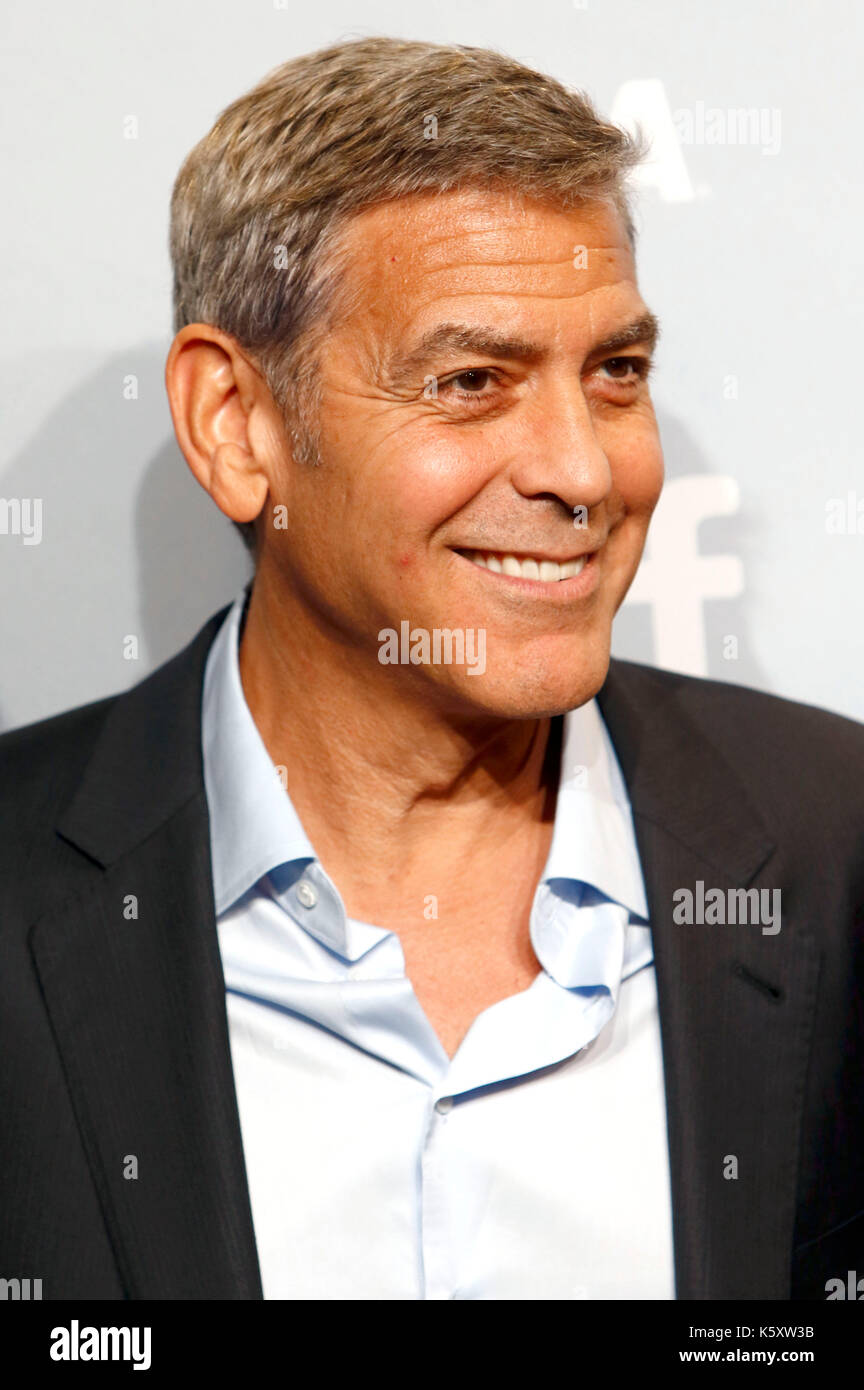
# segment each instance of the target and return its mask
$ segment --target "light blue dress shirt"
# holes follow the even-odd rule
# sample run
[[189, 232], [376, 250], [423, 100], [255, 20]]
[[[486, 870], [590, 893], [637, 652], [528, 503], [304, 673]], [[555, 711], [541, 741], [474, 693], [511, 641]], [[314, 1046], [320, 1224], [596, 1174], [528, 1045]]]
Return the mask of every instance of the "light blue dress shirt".
[[262, 1278], [266, 1298], [674, 1298], [663, 1079], [650, 927], [626, 788], [596, 701], [564, 715], [560, 778], [550, 853], [534, 898], [529, 932], [541, 969], [529, 988], [482, 1011], [450, 1060], [412, 989], [397, 933], [347, 917], [338, 889], [322, 867], [263, 743], [244, 697], [237, 660], [245, 591], [230, 609], [209, 653], [204, 682], [202, 736], [218, 934], [226, 983], [232, 1058]]

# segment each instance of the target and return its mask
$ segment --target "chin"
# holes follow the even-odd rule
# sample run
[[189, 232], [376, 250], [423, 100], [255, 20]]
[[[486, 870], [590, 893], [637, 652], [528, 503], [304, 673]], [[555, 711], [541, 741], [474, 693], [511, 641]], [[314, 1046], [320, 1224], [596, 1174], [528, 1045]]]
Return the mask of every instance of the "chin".
[[605, 643], [600, 650], [562, 652], [554, 662], [532, 660], [528, 653], [514, 653], [512, 660], [489, 665], [482, 674], [470, 675], [461, 671], [456, 680], [448, 683], [457, 686], [459, 696], [477, 712], [500, 719], [536, 719], [556, 716], [585, 704], [596, 695], [605, 680], [609, 665], [609, 644]]

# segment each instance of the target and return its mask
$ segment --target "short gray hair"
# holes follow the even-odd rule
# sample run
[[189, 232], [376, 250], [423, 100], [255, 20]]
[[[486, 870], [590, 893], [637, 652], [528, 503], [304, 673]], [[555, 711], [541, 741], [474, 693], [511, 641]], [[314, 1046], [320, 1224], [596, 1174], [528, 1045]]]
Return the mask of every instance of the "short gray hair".
[[[445, 192], [464, 187], [504, 188], [519, 194], [551, 199], [568, 208], [597, 200], [615, 207], [635, 248], [635, 232], [624, 179], [646, 153], [642, 132], [635, 136], [599, 118], [588, 97], [493, 50], [375, 37], [343, 42], [282, 64], [226, 109], [185, 160], [173, 185], [170, 245], [173, 268], [175, 333], [190, 322], [206, 322], [231, 335], [259, 367], [278, 406], [299, 461], [316, 461], [317, 355], [339, 278], [339, 237], [349, 217], [372, 205], [425, 191]], [[255, 524], [236, 523], [254, 555]]]

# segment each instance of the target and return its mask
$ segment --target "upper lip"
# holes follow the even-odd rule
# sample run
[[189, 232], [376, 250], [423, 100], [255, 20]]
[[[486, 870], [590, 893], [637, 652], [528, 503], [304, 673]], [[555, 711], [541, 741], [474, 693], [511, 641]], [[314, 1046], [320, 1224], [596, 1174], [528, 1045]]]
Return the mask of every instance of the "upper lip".
[[457, 551], [484, 554], [511, 555], [518, 559], [532, 559], [562, 564], [580, 558], [586, 558], [600, 548], [601, 542], [581, 549], [558, 553], [551, 553], [541, 548], [536, 550], [520, 547], [492, 547], [487, 544], [477, 545], [457, 546], [451, 547]]

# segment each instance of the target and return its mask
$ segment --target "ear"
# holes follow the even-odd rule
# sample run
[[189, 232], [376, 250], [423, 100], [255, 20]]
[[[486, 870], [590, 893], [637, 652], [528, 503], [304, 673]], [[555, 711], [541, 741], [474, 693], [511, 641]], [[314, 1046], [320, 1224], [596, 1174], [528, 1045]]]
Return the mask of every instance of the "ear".
[[279, 449], [276, 407], [264, 378], [229, 335], [206, 323], [187, 324], [175, 337], [166, 360], [165, 381], [177, 441], [193, 475], [226, 516], [236, 522], [253, 522], [264, 509]]

